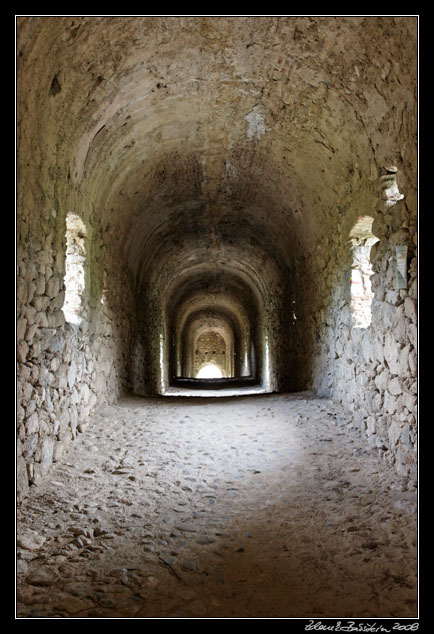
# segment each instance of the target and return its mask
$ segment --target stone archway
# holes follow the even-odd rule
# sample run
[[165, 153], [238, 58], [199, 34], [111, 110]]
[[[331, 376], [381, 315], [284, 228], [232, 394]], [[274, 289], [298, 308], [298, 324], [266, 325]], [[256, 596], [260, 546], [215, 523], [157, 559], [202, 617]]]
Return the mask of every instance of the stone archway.
[[194, 343], [195, 355], [195, 359], [193, 371], [194, 376], [197, 378], [203, 367], [210, 365], [215, 366], [219, 371], [216, 376], [220, 378], [226, 378], [232, 376], [233, 361], [232, 356], [233, 352], [225, 340], [223, 336], [216, 331], [207, 329], [206, 331], [196, 337]]

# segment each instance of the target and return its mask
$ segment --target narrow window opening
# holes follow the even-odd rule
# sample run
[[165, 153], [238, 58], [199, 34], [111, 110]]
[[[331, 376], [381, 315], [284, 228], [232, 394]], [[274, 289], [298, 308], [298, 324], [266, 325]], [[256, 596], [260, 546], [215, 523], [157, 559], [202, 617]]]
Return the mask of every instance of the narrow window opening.
[[395, 166], [385, 166], [385, 170], [387, 173], [380, 178], [381, 184], [383, 192], [383, 197], [385, 201], [385, 205], [389, 207], [394, 205], [405, 197], [400, 192], [398, 188], [397, 177], [398, 168]]
[[85, 288], [85, 265], [86, 251], [85, 253], [86, 228], [81, 218], [77, 214], [69, 213], [66, 219], [66, 248], [65, 271], [64, 281], [65, 287], [65, 297], [64, 304], [62, 309], [67, 322], [79, 325], [83, 319], [83, 300]]
[[353, 326], [357, 328], [366, 328], [370, 325], [372, 316], [371, 307], [373, 296], [370, 279], [373, 274], [373, 268], [370, 260], [371, 248], [379, 239], [372, 232], [372, 228], [373, 218], [369, 216], [363, 216], [358, 219], [350, 233], [350, 239], [352, 247], [352, 268], [350, 281], [351, 291], [351, 316]]

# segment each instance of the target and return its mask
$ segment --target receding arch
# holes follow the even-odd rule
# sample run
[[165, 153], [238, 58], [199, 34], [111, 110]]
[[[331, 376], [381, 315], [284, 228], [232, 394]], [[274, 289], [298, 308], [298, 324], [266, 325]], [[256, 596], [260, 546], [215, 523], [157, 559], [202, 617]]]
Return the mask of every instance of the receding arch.
[[237, 272], [227, 270], [224, 275], [220, 272], [217, 276], [210, 271], [195, 271], [193, 275], [179, 280], [179, 285], [174, 285], [171, 301], [167, 301], [165, 312], [167, 323], [167, 332], [170, 343], [170, 372], [172, 376], [194, 376], [194, 361], [195, 339], [205, 332], [213, 329], [225, 339], [225, 372], [228, 378], [255, 377], [260, 384], [261, 379], [264, 340], [261, 326], [264, 322], [264, 304], [258, 300], [258, 290], [254, 289], [241, 278]]
[[180, 367], [182, 368], [180, 376], [195, 377], [198, 367], [208, 362], [213, 361], [220, 367], [225, 378], [235, 377], [235, 355], [239, 340], [236, 324], [226, 315], [213, 311], [199, 311], [191, 316], [180, 333], [181, 349]]
[[204, 369], [207, 368], [207, 370], [205, 378], [227, 378], [232, 376], [231, 360], [232, 352], [225, 337], [215, 328], [211, 328], [205, 327], [202, 332], [196, 332], [194, 338], [193, 344], [194, 351], [193, 374], [194, 378], [200, 378], [204, 376]]

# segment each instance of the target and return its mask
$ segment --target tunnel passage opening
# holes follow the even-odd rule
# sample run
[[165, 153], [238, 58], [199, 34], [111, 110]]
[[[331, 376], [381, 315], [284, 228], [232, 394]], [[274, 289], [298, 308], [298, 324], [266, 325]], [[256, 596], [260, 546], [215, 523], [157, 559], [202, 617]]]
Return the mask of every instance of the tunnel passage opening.
[[197, 379], [218, 379], [223, 378], [222, 372], [219, 366], [213, 363], [208, 363], [201, 366], [197, 373], [195, 377]]
[[[238, 272], [206, 271], [199, 270], [187, 275], [177, 287], [165, 305], [168, 371], [166, 384], [169, 388], [182, 386], [199, 390], [203, 388], [228, 388], [257, 386], [258, 390], [268, 388], [267, 377], [263, 376], [267, 370], [264, 365], [264, 330], [262, 301], [251, 285], [241, 278]], [[213, 376], [203, 376], [202, 367], [214, 366]]]
[[210, 330], [203, 333], [196, 338], [194, 358], [194, 368], [193, 370], [194, 378], [226, 378], [231, 375], [232, 367], [230, 351], [223, 336], [214, 330]]
[[219, 368], [221, 372], [221, 378], [232, 378], [240, 374], [236, 360], [241, 339], [239, 329], [228, 314], [223, 314], [216, 310], [206, 309], [193, 314], [187, 321], [182, 332], [179, 353], [180, 357], [177, 364], [177, 377], [184, 377], [197, 378], [198, 372], [203, 366], [211, 363]]
[[236, 383], [241, 386], [240, 379], [250, 379], [249, 384], [257, 380], [251, 373], [254, 363], [251, 354], [255, 347], [249, 328], [250, 326], [246, 321], [243, 325], [231, 311], [220, 306], [212, 306], [193, 312], [185, 322], [182, 330], [172, 338], [178, 341], [175, 366], [177, 370], [172, 377], [171, 385], [188, 384], [191, 388], [218, 387], [232, 386]]

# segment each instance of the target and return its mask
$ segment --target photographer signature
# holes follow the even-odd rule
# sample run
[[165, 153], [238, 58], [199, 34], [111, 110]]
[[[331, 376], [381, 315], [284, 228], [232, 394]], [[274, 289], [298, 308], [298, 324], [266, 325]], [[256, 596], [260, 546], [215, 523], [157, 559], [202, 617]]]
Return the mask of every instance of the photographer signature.
[[418, 630], [419, 626], [419, 622], [401, 624], [397, 622], [392, 623], [389, 628], [375, 623], [371, 624], [363, 623], [358, 623], [351, 621], [344, 623], [339, 621], [334, 625], [330, 625], [324, 624], [320, 621], [316, 622], [312, 620], [305, 627], [305, 631], [323, 631], [346, 632], [361, 632], [366, 633], [370, 632], [374, 633], [381, 632], [389, 633], [393, 631], [402, 631], [413, 632]]

